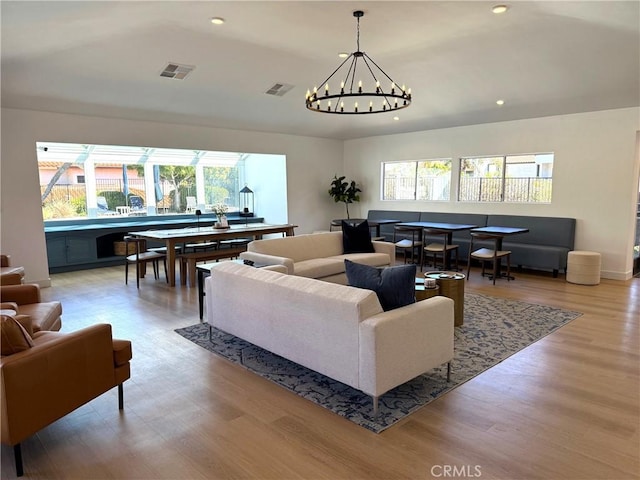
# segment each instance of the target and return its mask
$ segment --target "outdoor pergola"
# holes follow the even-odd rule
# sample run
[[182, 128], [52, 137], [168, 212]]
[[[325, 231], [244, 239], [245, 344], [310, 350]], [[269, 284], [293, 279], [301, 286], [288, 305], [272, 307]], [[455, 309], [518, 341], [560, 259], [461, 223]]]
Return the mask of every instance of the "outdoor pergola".
[[213, 151], [120, 146], [96, 145], [37, 142], [37, 162], [55, 162], [82, 166], [84, 171], [87, 207], [89, 217], [96, 216], [98, 210], [97, 201], [96, 164], [123, 165], [123, 192], [126, 198], [128, 185], [126, 166], [131, 165], [143, 166], [147, 215], [157, 214], [157, 203], [164, 197], [159, 189], [159, 167], [164, 165], [171, 166], [191, 166], [195, 169], [196, 203], [205, 207], [205, 184], [204, 167], [235, 167], [247, 155], [242, 153]]

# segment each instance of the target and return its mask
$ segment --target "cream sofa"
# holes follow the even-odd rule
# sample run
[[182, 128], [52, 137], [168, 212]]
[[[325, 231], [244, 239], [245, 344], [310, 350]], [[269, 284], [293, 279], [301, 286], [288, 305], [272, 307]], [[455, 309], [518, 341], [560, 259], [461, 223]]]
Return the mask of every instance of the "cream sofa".
[[343, 247], [342, 232], [324, 232], [319, 233], [252, 241], [247, 246], [247, 251], [240, 254], [240, 258], [264, 265], [271, 265], [278, 264], [286, 266], [289, 274], [299, 276], [318, 279], [334, 283], [346, 284], [344, 259], [372, 266], [390, 266], [395, 259], [395, 248], [393, 243], [376, 241], [372, 242], [375, 253], [355, 253], [343, 254]]
[[454, 304], [451, 299], [440, 296], [384, 312], [374, 291], [275, 272], [230, 262], [211, 268], [211, 276], [206, 279], [207, 322], [211, 325], [306, 367], [360, 390], [373, 398], [374, 414], [377, 413], [378, 398], [386, 392], [438, 366], [451, 361], [454, 347]]

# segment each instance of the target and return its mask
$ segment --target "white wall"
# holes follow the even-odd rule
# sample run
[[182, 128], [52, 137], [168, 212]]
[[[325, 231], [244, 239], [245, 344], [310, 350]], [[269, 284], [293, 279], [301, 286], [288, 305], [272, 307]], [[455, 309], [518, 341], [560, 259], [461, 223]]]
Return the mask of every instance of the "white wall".
[[12, 255], [13, 264], [25, 266], [26, 281], [50, 285], [42, 217], [36, 153], [36, 141], [126, 145], [230, 151], [254, 153], [279, 153], [287, 156], [287, 190], [289, 222], [297, 224], [296, 233], [304, 233], [327, 228], [329, 219], [340, 215], [340, 206], [336, 206], [326, 192], [335, 172], [343, 169], [343, 142], [316, 138], [211, 128], [195, 126], [126, 120], [2, 108], [1, 113], [0, 227], [0, 248], [3, 253]]
[[245, 172], [247, 186], [254, 192], [255, 214], [264, 218], [266, 223], [277, 224], [288, 223], [286, 157], [282, 155], [253, 154], [248, 156], [245, 162], [246, 167]]
[[[25, 267], [27, 280], [47, 285], [49, 281], [41, 208], [35, 146], [36, 141], [128, 145], [217, 150], [286, 155], [288, 221], [299, 225], [298, 234], [327, 229], [329, 219], [344, 217], [344, 205], [334, 203], [327, 193], [333, 174], [345, 174], [363, 185], [362, 201], [350, 207], [351, 217], [366, 216], [368, 209], [375, 209], [512, 214], [569, 217], [577, 218], [576, 249], [601, 251], [603, 278], [628, 279], [631, 275], [637, 187], [640, 160], [636, 150], [636, 136], [640, 128], [640, 109], [634, 108], [445, 129], [368, 138], [343, 142], [316, 138], [117, 119], [2, 108], [1, 113], [0, 230], [0, 251], [11, 254], [14, 263]], [[449, 202], [384, 202], [380, 200], [380, 162], [386, 161], [515, 153], [543, 152], [555, 152], [553, 201], [550, 205], [484, 204]], [[454, 178], [459, 173], [454, 161]]]
[[[639, 163], [636, 147], [636, 136], [640, 126], [640, 108], [622, 109], [462, 127], [359, 139], [345, 142], [345, 173], [363, 185], [362, 201], [354, 209], [354, 216], [366, 215], [369, 209], [478, 213], [563, 217], [577, 218], [575, 249], [592, 250], [602, 253], [602, 278], [629, 279], [632, 273], [632, 256]], [[453, 158], [452, 199], [457, 198], [456, 182], [459, 166], [457, 161], [460, 157], [478, 155], [534, 153], [555, 152], [552, 203], [544, 205], [487, 203], [439, 202], [380, 201], [380, 165], [382, 161], [439, 158]]]

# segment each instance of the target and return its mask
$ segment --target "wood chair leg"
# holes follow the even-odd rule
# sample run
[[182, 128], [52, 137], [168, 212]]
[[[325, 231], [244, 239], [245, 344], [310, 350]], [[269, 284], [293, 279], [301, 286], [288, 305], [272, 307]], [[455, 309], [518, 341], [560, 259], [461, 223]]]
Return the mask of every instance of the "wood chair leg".
[[165, 275], [166, 283], [169, 283], [168, 276], [167, 266], [167, 262], [166, 257], [163, 259], [163, 263], [164, 271]]
[[497, 266], [494, 262], [494, 268], [493, 281], [493, 285], [495, 285], [497, 275], [496, 271], [497, 273]]

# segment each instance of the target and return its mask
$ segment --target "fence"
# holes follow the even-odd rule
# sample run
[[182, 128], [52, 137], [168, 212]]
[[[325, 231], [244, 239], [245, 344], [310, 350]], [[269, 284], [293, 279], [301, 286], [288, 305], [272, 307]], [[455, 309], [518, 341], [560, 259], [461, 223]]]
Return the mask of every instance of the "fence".
[[490, 178], [462, 177], [460, 180], [460, 188], [458, 197], [460, 201], [497, 202], [550, 203], [552, 196], [552, 178], [522, 177], [501, 179], [503, 178]]
[[[42, 203], [44, 219], [86, 217], [87, 213], [85, 184], [55, 184]], [[195, 185], [181, 186], [179, 190], [180, 197], [179, 208], [176, 207], [175, 197], [175, 189], [167, 182], [160, 182], [160, 190], [163, 196], [156, 204], [159, 213], [183, 213], [185, 209], [187, 196], [195, 196]], [[105, 197], [109, 210], [115, 210], [117, 206], [123, 206], [130, 205], [124, 193], [125, 187], [123, 179], [96, 179], [96, 188], [97, 196]], [[128, 180], [128, 194], [142, 197], [144, 205], [147, 205], [146, 197], [145, 182], [143, 178]], [[48, 185], [41, 185], [41, 196], [45, 191]]]
[[416, 190], [415, 176], [399, 176], [397, 177], [388, 177], [384, 179], [384, 200], [431, 200], [436, 201], [440, 200], [445, 201], [450, 199], [450, 182], [448, 177], [442, 176], [418, 177], [418, 185]]

